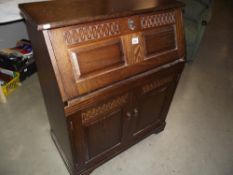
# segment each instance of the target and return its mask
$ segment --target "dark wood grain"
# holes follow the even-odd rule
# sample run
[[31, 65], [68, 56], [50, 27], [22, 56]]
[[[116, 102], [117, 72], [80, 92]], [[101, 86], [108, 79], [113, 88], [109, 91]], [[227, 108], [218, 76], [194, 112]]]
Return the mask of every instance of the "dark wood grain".
[[[130, 65], [131, 65], [142, 62], [144, 59], [144, 51], [143, 44], [139, 44], [143, 42], [142, 36], [141, 32], [136, 32], [138, 33], [129, 34], [123, 37], [122, 40], [124, 47], [126, 55], [127, 64]], [[138, 38], [139, 43], [137, 44], [132, 44], [132, 38]]]
[[83, 46], [75, 47], [74, 47], [68, 51], [70, 51], [70, 56], [72, 61], [72, 65], [74, 69], [78, 69], [76, 71], [78, 76], [77, 79], [78, 81], [78, 78], [83, 78], [91, 74], [94, 74], [102, 72], [113, 69], [113, 67], [119, 67], [124, 65], [125, 63], [123, 50], [121, 42], [122, 41], [118, 38], [115, 39], [112, 39], [108, 41], [95, 43]]
[[[184, 65], [184, 61], [182, 59], [175, 62], [169, 64], [169, 66], [165, 65], [140, 74], [134, 76], [123, 81], [118, 82], [104, 88], [102, 88], [94, 92], [69, 101], [68, 106], [65, 107], [65, 112], [67, 117], [68, 117], [72, 114], [74, 114], [77, 110], [81, 110], [87, 106], [91, 103], [95, 102], [96, 98], [97, 99], [101, 100], [106, 98], [106, 94], [110, 94], [114, 96], [120, 92], [118, 91], [124, 92], [128, 92], [130, 88], [132, 89], [136, 87], [140, 87], [142, 84], [141, 82], [147, 77], [153, 83], [152, 79], [158, 80], [160, 76], [161, 77], [169, 77], [168, 75], [172, 75], [171, 77], [173, 77], [173, 75], [178, 75], [183, 69]], [[170, 69], [165, 69], [168, 68]]]
[[148, 57], [168, 51], [174, 50], [176, 47], [176, 40], [174, 28], [173, 26], [169, 26], [163, 28], [145, 31], [144, 32], [145, 45], [146, 55]]
[[49, 24], [50, 28], [54, 28], [77, 24], [81, 23], [85, 23], [99, 20], [108, 19], [127, 16], [144, 13], [175, 8], [183, 6], [183, 4], [179, 2], [172, 0], [126, 0], [117, 0], [119, 1], [111, 0], [69, 0], [65, 1], [51, 1], [35, 3], [20, 4], [19, 7], [23, 13], [24, 17], [28, 19], [32, 24], [35, 27], [39, 30], [44, 29], [44, 24]]
[[38, 73], [51, 127], [52, 137], [71, 175], [89, 175], [94, 169], [113, 157], [149, 135], [164, 130], [166, 123], [166, 116], [185, 63], [185, 49], [182, 13], [182, 3], [170, 0], [131, 0], [127, 1], [101, 0], [72, 0], [68, 1], [56, 1], [20, 4], [21, 11], [26, 20], [28, 32], [32, 43], [38, 68]]
[[[80, 30], [80, 26], [68, 27], [60, 28], [49, 31], [49, 35], [59, 69], [61, 73], [61, 79], [63, 82], [66, 99], [62, 99], [65, 101], [73, 99], [79, 96], [93, 91], [129, 77], [135, 74], [140, 73], [169, 62], [179, 59], [180, 48], [177, 44], [182, 42], [177, 40], [178, 35], [175, 24], [167, 26], [167, 24], [157, 27], [151, 27], [147, 30], [140, 31], [141, 27], [137, 22], [141, 16], [134, 16], [129, 18], [117, 19], [91, 23], [86, 25], [81, 25], [81, 29], [85, 26], [92, 29], [87, 31], [76, 33], [76, 29]], [[118, 58], [118, 65], [111, 65], [110, 63], [108, 68], [103, 65], [107, 64], [106, 59], [104, 64], [96, 66], [95, 63], [100, 64], [95, 61], [102, 54], [101, 58], [108, 58], [111, 54], [112, 60], [116, 60], [113, 54], [109, 49], [105, 49], [100, 45], [109, 45], [108, 43], [114, 42], [119, 39], [119, 47], [122, 47], [122, 63]], [[116, 32], [110, 30], [111, 28], [102, 27], [107, 24], [111, 25], [114, 22], [119, 23], [119, 29], [121, 36], [120, 38], [118, 33], [116, 36], [109, 36], [109, 33]], [[135, 25], [138, 26], [135, 30], [130, 31], [126, 30], [128, 23], [127, 23], [129, 19], [134, 19]], [[71, 40], [67, 39], [67, 31], [75, 31], [75, 33], [71, 32], [76, 39]], [[88, 54], [82, 55], [82, 50], [86, 50], [89, 48], [90, 50]], [[132, 44], [132, 38], [138, 38], [138, 43]], [[92, 72], [89, 70], [91, 65], [96, 71]], [[161, 16], [168, 13], [166, 12], [160, 12]], [[73, 51], [75, 59], [70, 55]], [[91, 38], [96, 35], [96, 40]], [[93, 60], [90, 65], [88, 60]], [[100, 49], [91, 50], [94, 47]], [[95, 30], [100, 31], [97, 34]], [[97, 26], [94, 30], [93, 26]], [[147, 36], [152, 33], [152, 36]], [[118, 54], [120, 54], [118, 48]]]
[[178, 49], [179, 57], [184, 58], [186, 57], [186, 52], [185, 47], [186, 49], [185, 44], [186, 44], [185, 41], [184, 30], [183, 15], [182, 11], [177, 9], [176, 12], [176, 19], [177, 17], [176, 23], [177, 39], [177, 45]]

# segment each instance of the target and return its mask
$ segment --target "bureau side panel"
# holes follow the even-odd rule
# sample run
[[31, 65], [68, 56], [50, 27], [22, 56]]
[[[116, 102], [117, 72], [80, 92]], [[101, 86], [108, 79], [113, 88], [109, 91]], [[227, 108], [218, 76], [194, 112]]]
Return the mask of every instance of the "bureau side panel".
[[180, 58], [182, 58], [186, 59], [186, 52], [185, 41], [184, 26], [183, 17], [182, 8], [179, 8], [175, 10], [176, 17], [177, 21], [176, 19], [176, 25], [177, 41], [178, 53]]
[[48, 40], [46, 44], [46, 31], [44, 31], [44, 34], [35, 30], [27, 23], [27, 28], [32, 44], [38, 70], [38, 74], [41, 87], [44, 98], [45, 104], [47, 109], [48, 117], [50, 123], [52, 135], [65, 162], [69, 169], [69, 170], [73, 171], [73, 160], [71, 147], [67, 122], [64, 112], [64, 105], [62, 101], [61, 94], [59, 90], [58, 85], [53, 67], [50, 58], [49, 51], [51, 55], [52, 50], [48, 50]]

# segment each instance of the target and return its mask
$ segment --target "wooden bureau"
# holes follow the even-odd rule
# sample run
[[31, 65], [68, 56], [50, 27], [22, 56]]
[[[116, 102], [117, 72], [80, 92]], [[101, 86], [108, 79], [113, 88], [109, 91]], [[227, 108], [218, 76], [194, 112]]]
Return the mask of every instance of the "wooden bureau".
[[19, 6], [26, 22], [28, 31], [33, 47], [38, 69], [38, 73], [51, 127], [52, 137], [71, 175], [87, 175], [97, 167], [119, 153], [123, 151], [152, 133], [158, 133], [164, 129], [166, 116], [185, 62], [185, 50], [182, 11], [183, 4], [173, 0], [131, 0], [127, 1], [121, 0], [73, 0], [69, 1], [56, 1], [21, 4]]

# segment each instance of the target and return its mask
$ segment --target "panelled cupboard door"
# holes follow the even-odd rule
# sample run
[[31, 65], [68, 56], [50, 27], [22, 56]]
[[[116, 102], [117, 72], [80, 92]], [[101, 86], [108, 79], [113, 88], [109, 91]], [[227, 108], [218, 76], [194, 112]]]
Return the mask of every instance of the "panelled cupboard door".
[[162, 125], [164, 124], [165, 120], [164, 114], [167, 113], [168, 107], [170, 104], [172, 94], [176, 86], [176, 81], [178, 77], [170, 75], [171, 76], [164, 77], [160, 79], [153, 79], [155, 80], [146, 81], [142, 83], [143, 85], [139, 87], [135, 90], [135, 98], [134, 103], [135, 101], [133, 112], [134, 120], [132, 123], [132, 128], [133, 137], [141, 136], [145, 133], [157, 128]]
[[129, 111], [131, 99], [131, 94], [128, 92], [123, 93], [121, 92], [116, 95], [105, 98], [101, 100], [96, 99], [87, 104], [84, 108], [80, 110], [76, 113], [71, 116], [70, 120], [72, 124], [72, 134], [71, 134], [75, 141], [74, 144], [74, 149], [76, 153], [77, 162], [79, 167], [86, 166], [90, 166], [96, 162], [97, 162], [107, 157], [105, 156], [111, 155], [113, 151], [119, 149], [124, 142], [126, 138], [127, 121], [129, 121], [127, 117], [127, 111]]

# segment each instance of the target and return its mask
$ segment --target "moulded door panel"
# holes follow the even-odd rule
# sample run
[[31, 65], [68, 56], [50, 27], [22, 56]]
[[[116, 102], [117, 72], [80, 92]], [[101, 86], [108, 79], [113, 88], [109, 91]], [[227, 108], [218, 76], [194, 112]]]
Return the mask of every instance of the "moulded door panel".
[[131, 98], [131, 94], [126, 92], [127, 93], [121, 93], [114, 96], [111, 96], [101, 100], [96, 99], [96, 101], [92, 103], [88, 103], [87, 106], [71, 116], [71, 120], [73, 124], [72, 136], [75, 140], [74, 144], [74, 148], [76, 152], [77, 163], [79, 167], [86, 166], [90, 166], [95, 163], [103, 159], [113, 152], [121, 147], [125, 140], [127, 131], [127, 112], [130, 107]]
[[136, 136], [140, 135], [150, 130], [155, 129], [161, 125], [165, 122], [165, 119], [164, 114], [166, 114], [168, 110], [168, 107], [170, 104], [174, 90], [176, 86], [177, 79], [179, 76], [179, 74], [169, 74], [167, 75], [161, 75], [161, 77], [149, 78], [145, 80], [145, 81], [141, 83], [142, 85], [135, 89], [134, 93], [134, 107], [132, 110], [133, 116], [132, 129], [132, 133], [133, 137]]

